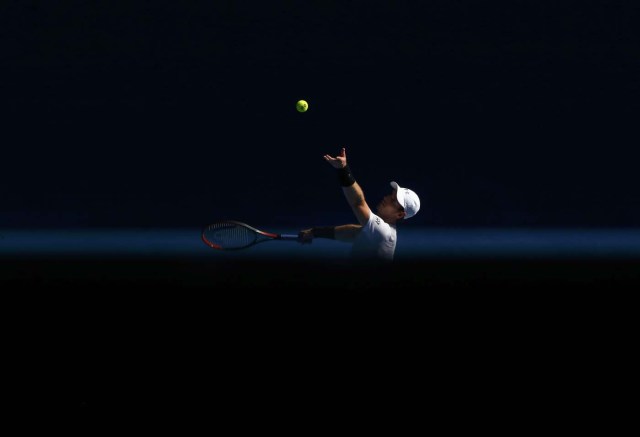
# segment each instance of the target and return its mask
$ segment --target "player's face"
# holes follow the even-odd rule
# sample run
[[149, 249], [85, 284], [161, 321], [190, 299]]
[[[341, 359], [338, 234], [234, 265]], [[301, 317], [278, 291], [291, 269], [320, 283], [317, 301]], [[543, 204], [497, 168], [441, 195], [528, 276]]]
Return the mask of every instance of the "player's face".
[[404, 216], [404, 210], [398, 201], [396, 195], [395, 189], [393, 192], [383, 197], [381, 201], [377, 206], [377, 211], [378, 215], [384, 219], [391, 219], [396, 220]]

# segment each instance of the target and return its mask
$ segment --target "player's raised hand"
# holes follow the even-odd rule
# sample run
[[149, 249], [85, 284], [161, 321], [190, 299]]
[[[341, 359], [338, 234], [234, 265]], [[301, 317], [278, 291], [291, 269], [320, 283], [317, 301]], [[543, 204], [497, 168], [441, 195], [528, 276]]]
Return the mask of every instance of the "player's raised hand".
[[347, 166], [346, 149], [343, 147], [341, 150], [340, 154], [335, 157], [331, 157], [330, 155], [324, 155], [324, 159], [331, 164], [334, 168], [338, 169], [343, 168]]

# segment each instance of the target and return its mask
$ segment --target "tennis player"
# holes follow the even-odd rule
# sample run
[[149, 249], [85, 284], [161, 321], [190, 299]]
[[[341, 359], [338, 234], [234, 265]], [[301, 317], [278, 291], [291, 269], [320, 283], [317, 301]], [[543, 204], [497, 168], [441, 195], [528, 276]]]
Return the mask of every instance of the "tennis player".
[[352, 258], [359, 260], [369, 260], [392, 261], [395, 253], [397, 232], [396, 228], [399, 223], [414, 216], [420, 208], [420, 200], [416, 193], [409, 189], [400, 187], [396, 182], [390, 182], [393, 192], [383, 197], [376, 207], [376, 213], [372, 212], [365, 199], [363, 191], [354, 178], [347, 162], [346, 149], [342, 148], [340, 154], [335, 157], [324, 155], [324, 159], [337, 170], [338, 178], [347, 201], [351, 207], [359, 224], [348, 224], [336, 226], [314, 227], [300, 232], [303, 243], [309, 243], [315, 238], [327, 238], [352, 243]]

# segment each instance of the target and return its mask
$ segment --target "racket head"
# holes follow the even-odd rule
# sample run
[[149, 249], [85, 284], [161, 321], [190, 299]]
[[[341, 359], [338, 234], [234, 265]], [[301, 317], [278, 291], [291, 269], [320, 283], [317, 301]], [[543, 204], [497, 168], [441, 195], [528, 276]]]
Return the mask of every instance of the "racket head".
[[203, 228], [201, 236], [204, 243], [213, 248], [219, 250], [238, 250], [246, 248], [263, 241], [276, 238], [278, 234], [274, 234], [261, 231], [247, 224], [238, 221], [230, 220], [223, 220], [208, 225]]

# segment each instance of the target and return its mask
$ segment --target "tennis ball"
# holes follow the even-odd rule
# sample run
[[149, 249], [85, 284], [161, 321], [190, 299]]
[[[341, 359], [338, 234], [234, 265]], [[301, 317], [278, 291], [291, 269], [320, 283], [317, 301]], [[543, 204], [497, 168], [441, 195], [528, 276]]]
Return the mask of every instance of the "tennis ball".
[[296, 104], [296, 108], [298, 112], [306, 112], [308, 108], [308, 103], [304, 100], [299, 100]]

